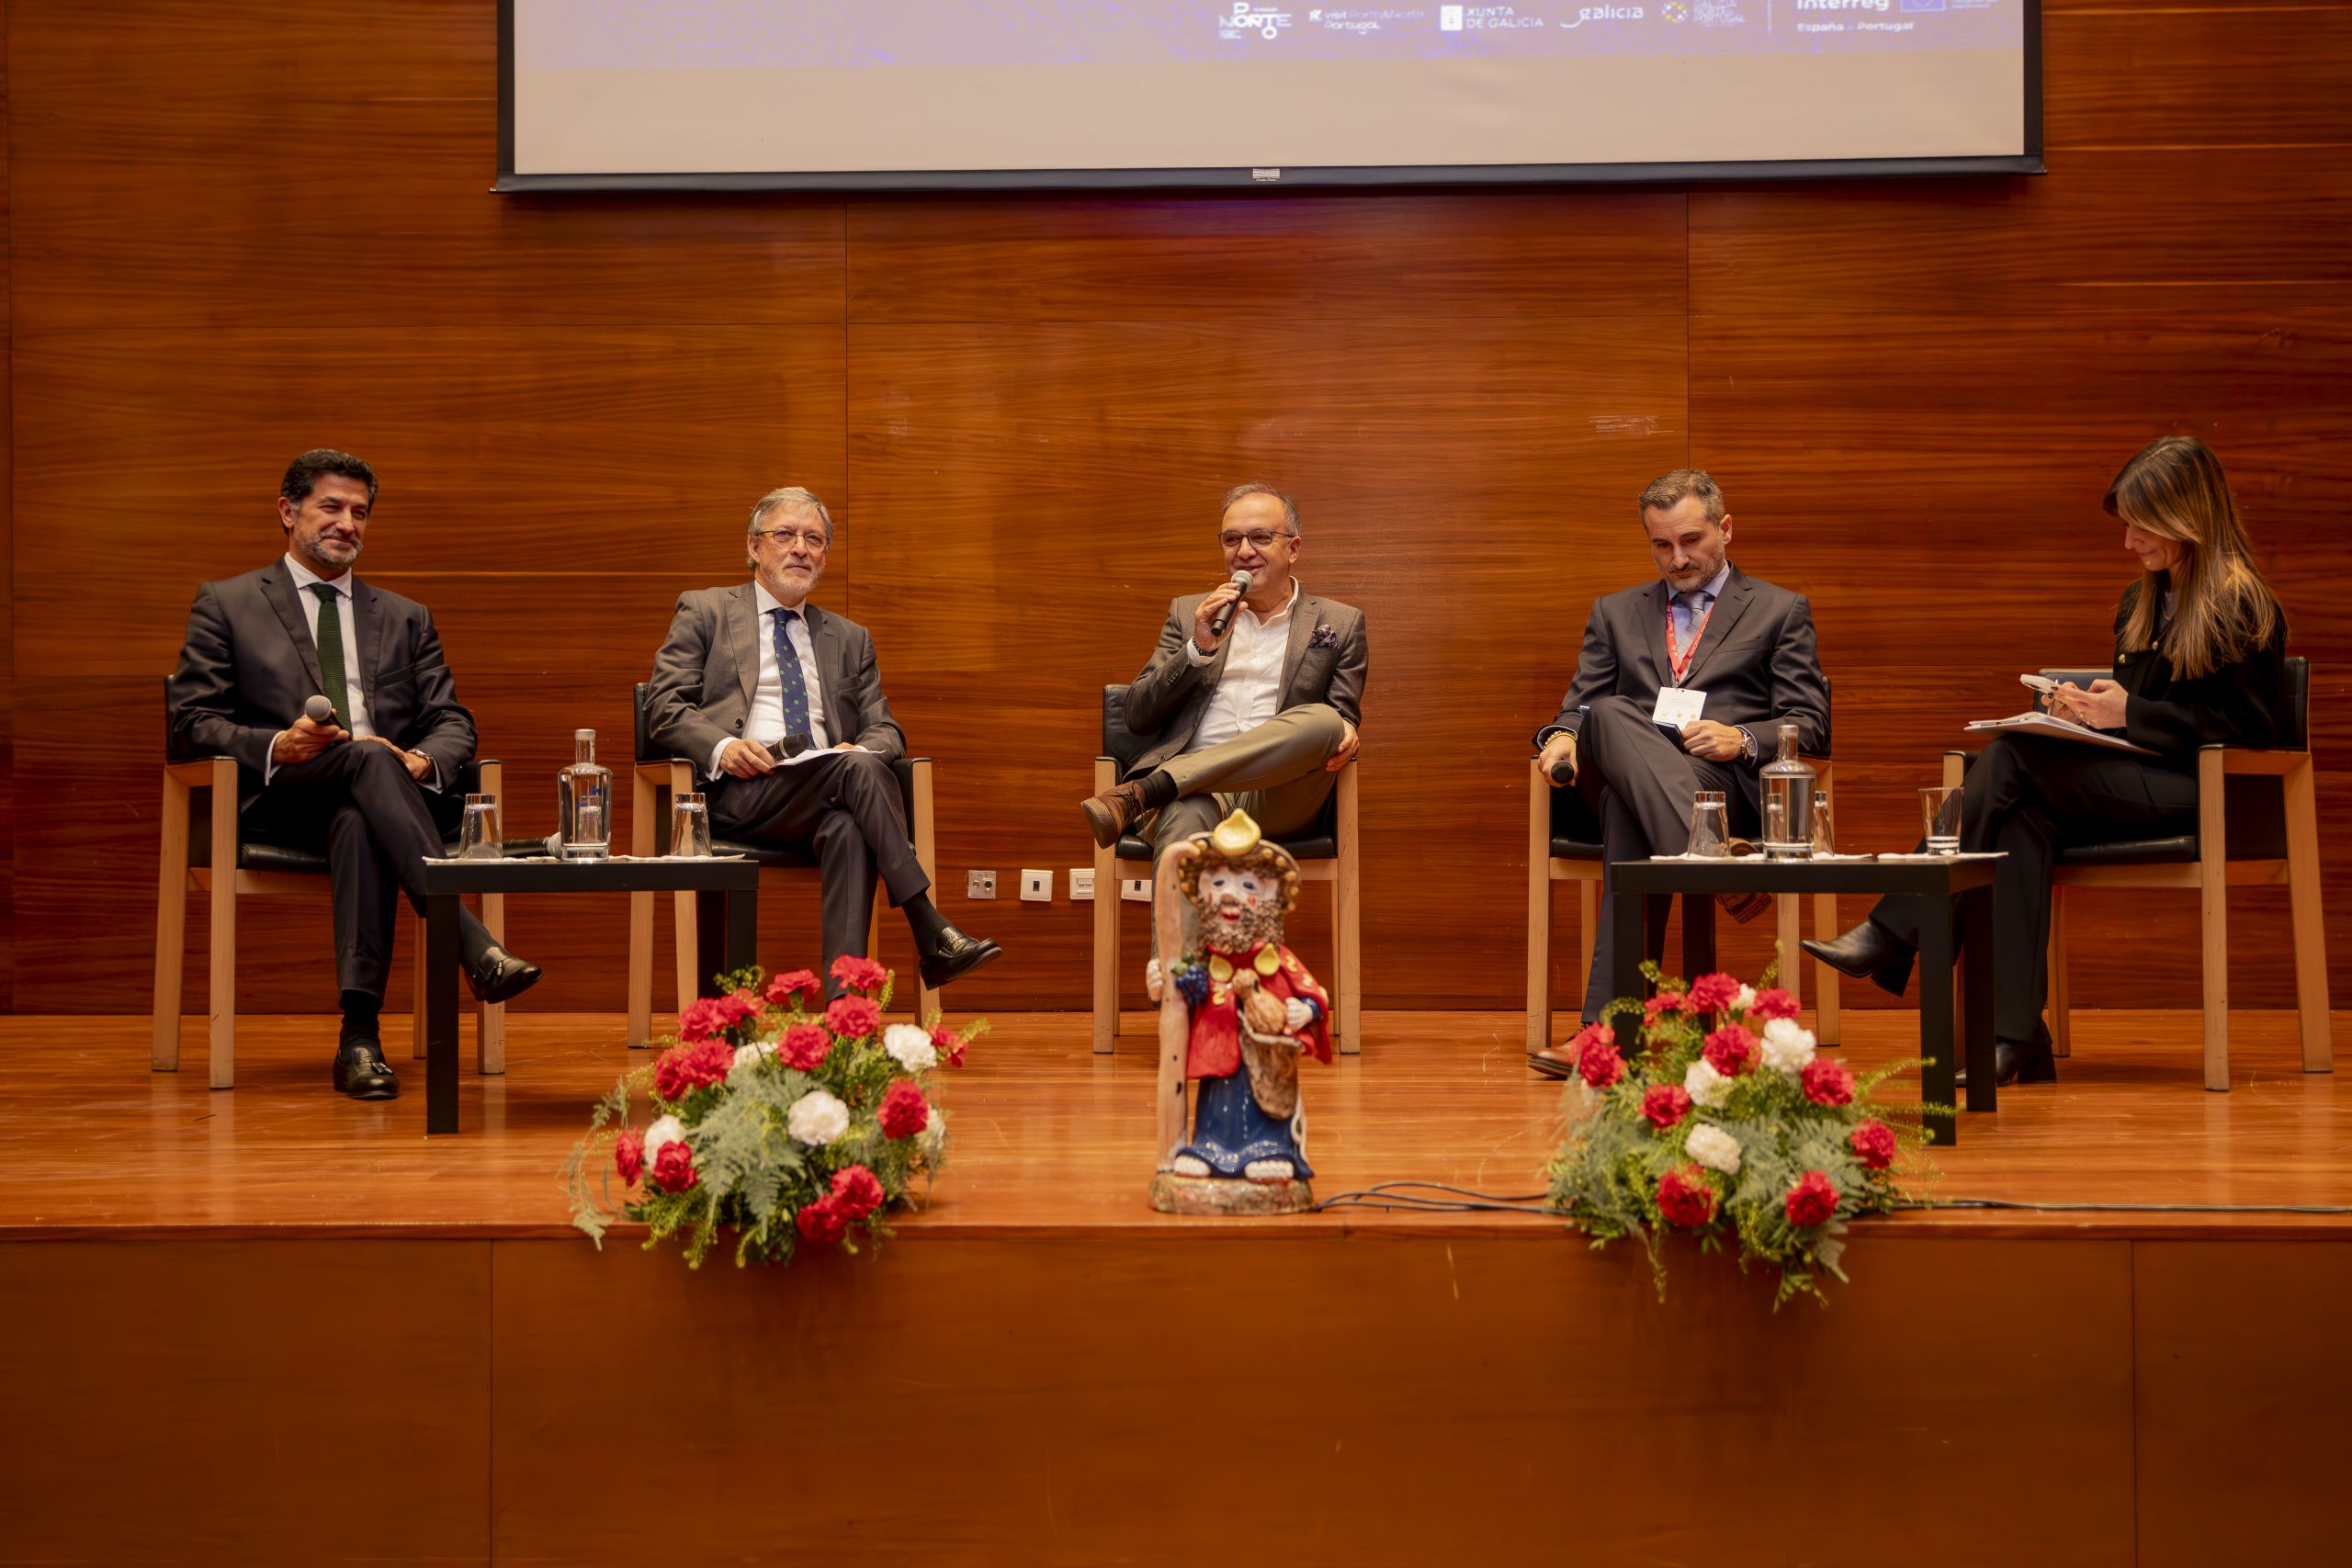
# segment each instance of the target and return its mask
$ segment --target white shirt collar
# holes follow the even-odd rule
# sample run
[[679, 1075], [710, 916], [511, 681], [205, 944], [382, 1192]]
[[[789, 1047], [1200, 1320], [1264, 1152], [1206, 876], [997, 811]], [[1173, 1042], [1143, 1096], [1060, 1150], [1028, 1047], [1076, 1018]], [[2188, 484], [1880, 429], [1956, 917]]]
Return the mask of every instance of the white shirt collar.
[[1294, 578], [1291, 594], [1282, 608], [1266, 616], [1258, 616], [1257, 613], [1244, 603], [1240, 607], [1248, 612], [1262, 626], [1270, 625], [1288, 616], [1295, 608], [1301, 591], [1301, 583]]
[[322, 577], [308, 568], [288, 552], [282, 557], [300, 593], [308, 594], [313, 584], [326, 582], [345, 599], [353, 598], [354, 573], [347, 569], [339, 579], [330, 580]]
[[[776, 610], [787, 608], [756, 577], [752, 581], [758, 613], [763, 621]], [[806, 626], [810, 606], [804, 600], [796, 612]]]

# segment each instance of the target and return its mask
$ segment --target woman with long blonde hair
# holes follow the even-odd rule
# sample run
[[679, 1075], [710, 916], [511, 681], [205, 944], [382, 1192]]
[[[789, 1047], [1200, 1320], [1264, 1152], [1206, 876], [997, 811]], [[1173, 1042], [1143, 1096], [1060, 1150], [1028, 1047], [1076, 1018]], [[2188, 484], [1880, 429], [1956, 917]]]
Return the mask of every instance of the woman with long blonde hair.
[[[2155, 755], [2138, 755], [2052, 736], [2002, 735], [1972, 761], [1962, 794], [1962, 849], [2005, 852], [1995, 874], [1995, 922], [2013, 937], [1996, 979], [1997, 1081], [2054, 1082], [2049, 1034], [2043, 1023], [2052, 866], [2061, 849], [2194, 833], [2198, 811], [2197, 751], [2204, 745], [2274, 746], [2286, 725], [2285, 615], [2261, 572], [2219, 459], [2199, 439], [2177, 435], [2155, 442], [2126, 462], [2105, 495], [2104, 509], [2124, 524], [2123, 545], [2142, 571], [2124, 590], [2115, 617], [2113, 673], [2085, 687], [2064, 683], [2047, 700], [2052, 714], [2122, 738]], [[1916, 899], [1889, 897], [1838, 939], [1803, 944], [1816, 958], [1899, 995], [1908, 981], [1921, 924]]]

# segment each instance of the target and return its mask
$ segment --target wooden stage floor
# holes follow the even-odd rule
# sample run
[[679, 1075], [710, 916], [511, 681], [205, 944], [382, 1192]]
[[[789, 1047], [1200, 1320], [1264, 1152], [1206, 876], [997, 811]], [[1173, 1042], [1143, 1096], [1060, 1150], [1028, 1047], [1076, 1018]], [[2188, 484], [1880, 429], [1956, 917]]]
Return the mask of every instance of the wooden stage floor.
[[[0, 1018], [8, 1090], [0, 1100], [0, 1161], [18, 1178], [0, 1185], [0, 1233], [255, 1234], [280, 1227], [331, 1233], [549, 1237], [571, 1234], [555, 1175], [594, 1097], [645, 1054], [625, 1049], [617, 1020], [522, 1013], [510, 1020], [507, 1073], [482, 1078], [463, 1048], [461, 1134], [424, 1137], [423, 1065], [405, 1058], [405, 1018], [386, 1019], [406, 1092], [388, 1105], [346, 1102], [327, 1086], [334, 1022], [314, 1017], [242, 1020], [234, 1090], [207, 1089], [200, 1019], [187, 1020], [181, 1072], [149, 1071], [144, 1018]], [[1962, 1116], [1960, 1146], [1935, 1151], [1937, 1196], [2047, 1203], [2352, 1206], [2352, 1075], [2301, 1072], [2291, 1013], [2242, 1012], [2233, 1017], [2232, 1093], [2202, 1090], [2194, 1012], [2083, 1013], [2059, 1084], [2004, 1090], [1998, 1113]], [[1131, 1014], [1116, 1055], [1091, 1055], [1084, 1014], [1009, 1014], [940, 1087], [952, 1119], [951, 1164], [923, 1213], [905, 1219], [902, 1234], [1042, 1236], [1195, 1225], [1148, 1210], [1153, 1062], [1148, 1015]], [[1562, 1089], [1523, 1066], [1519, 1013], [1369, 1013], [1363, 1054], [1306, 1074], [1311, 1156], [1322, 1198], [1389, 1181], [1433, 1181], [1510, 1197], [1534, 1194], [1558, 1132]], [[2265, 1235], [2352, 1224], [2346, 1216], [1941, 1210], [1887, 1222], [1990, 1235], [2063, 1229], [2125, 1235], [2177, 1230]], [[1355, 1210], [1247, 1224], [1258, 1230], [1356, 1228], [1521, 1234], [1551, 1222], [1508, 1214], [1391, 1214]], [[1849, 1011], [1846, 1058], [1859, 1068], [1916, 1050], [1916, 1017], [1902, 1011]]]

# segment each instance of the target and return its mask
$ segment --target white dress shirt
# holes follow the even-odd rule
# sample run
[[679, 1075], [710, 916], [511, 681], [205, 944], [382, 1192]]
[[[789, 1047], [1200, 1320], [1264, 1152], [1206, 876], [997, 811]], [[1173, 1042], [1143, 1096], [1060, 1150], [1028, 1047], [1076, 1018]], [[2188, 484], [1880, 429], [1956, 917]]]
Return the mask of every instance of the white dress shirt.
[[[1286, 652], [1291, 618], [1300, 589], [1294, 580], [1291, 595], [1281, 610], [1262, 619], [1244, 602], [1238, 605], [1222, 647], [1225, 657], [1224, 669], [1186, 752], [1194, 752], [1236, 738], [1272, 718], [1279, 709], [1281, 679]], [[1206, 663], [1188, 637], [1185, 649], [1188, 661], [1197, 667]]]
[[[781, 740], [786, 734], [780, 671], [775, 649], [773, 613], [786, 606], [755, 580], [753, 584], [758, 620], [755, 637], [759, 670], [743, 738], [767, 744]], [[787, 637], [797, 658], [808, 704], [811, 746], [819, 750], [832, 745], [823, 716], [822, 685], [806, 617], [808, 607], [804, 602], [795, 618], [787, 624]], [[708, 758], [704, 776], [714, 780], [723, 773], [720, 763], [730, 737], [721, 740]]]
[[[311, 586], [326, 581], [334, 591], [339, 623], [348, 713], [342, 716], [345, 728], [356, 740], [377, 735], [368, 716], [363, 673], [364, 666], [356, 629], [353, 575], [348, 570], [333, 581], [319, 576], [288, 553], [283, 558], [295, 587], [295, 594], [315, 653], [317, 646], [317, 620], [322, 606]], [[432, 763], [421, 787], [433, 792], [439, 789], [438, 763]], [[274, 755], [265, 767], [265, 784], [268, 783], [278, 766]]]

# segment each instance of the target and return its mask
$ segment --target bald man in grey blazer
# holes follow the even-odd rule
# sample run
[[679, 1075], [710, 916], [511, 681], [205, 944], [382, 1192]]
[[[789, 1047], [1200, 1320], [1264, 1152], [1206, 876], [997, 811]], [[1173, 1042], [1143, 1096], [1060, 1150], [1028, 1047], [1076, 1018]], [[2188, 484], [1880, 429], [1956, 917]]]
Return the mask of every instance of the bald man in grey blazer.
[[876, 874], [910, 926], [924, 983], [942, 987], [999, 955], [998, 944], [958, 932], [935, 908], [910, 841], [901, 796], [889, 763], [906, 753], [905, 739], [882, 690], [872, 637], [862, 626], [805, 602], [824, 569], [834, 525], [822, 502], [806, 489], [788, 487], [768, 492], [753, 507], [745, 539], [753, 581], [684, 592], [654, 665], [648, 728], [656, 747], [694, 761], [706, 783], [711, 827], [718, 837], [801, 848], [820, 863], [823, 969], [842, 954], [864, 956]]

